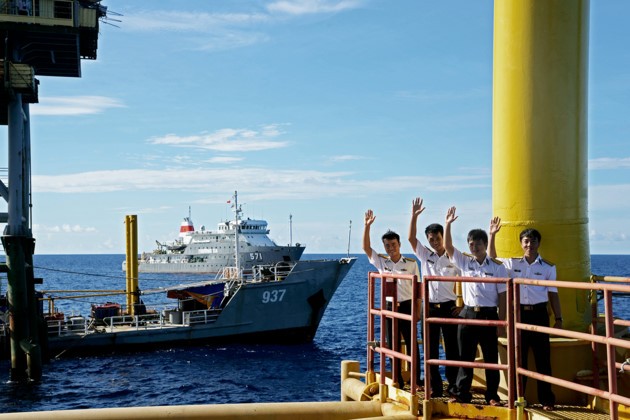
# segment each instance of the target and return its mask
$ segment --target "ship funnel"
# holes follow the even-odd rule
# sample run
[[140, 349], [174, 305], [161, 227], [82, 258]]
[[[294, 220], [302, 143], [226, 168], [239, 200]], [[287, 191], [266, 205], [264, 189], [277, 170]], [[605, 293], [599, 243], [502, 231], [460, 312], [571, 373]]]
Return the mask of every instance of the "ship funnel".
[[180, 226], [180, 230], [179, 237], [182, 238], [188, 236], [193, 232], [194, 232], [194, 228], [193, 223], [190, 217], [185, 217], [182, 222]]

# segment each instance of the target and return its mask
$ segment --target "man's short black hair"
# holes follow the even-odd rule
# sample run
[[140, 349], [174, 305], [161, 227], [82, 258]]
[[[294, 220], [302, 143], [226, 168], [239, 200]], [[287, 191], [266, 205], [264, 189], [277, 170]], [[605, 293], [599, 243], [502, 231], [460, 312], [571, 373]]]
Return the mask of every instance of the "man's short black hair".
[[391, 240], [395, 239], [396, 240], [400, 243], [400, 236], [395, 232], [391, 230], [389, 230], [384, 234], [383, 234], [382, 238], [383, 242], [385, 240]]
[[519, 240], [522, 241], [522, 239], [526, 237], [530, 239], [537, 239], [538, 242], [541, 242], [542, 237], [539, 231], [535, 229], [531, 228], [527, 228], [529, 229], [525, 229], [520, 233]]
[[432, 224], [428, 225], [425, 230], [425, 236], [427, 236], [427, 238], [430, 233], [436, 234], [440, 233], [443, 237], [444, 231], [443, 226], [439, 224], [435, 223]]
[[468, 234], [467, 242], [473, 241], [482, 240], [487, 247], [488, 243], [488, 237], [486, 232], [482, 229], [472, 229]]

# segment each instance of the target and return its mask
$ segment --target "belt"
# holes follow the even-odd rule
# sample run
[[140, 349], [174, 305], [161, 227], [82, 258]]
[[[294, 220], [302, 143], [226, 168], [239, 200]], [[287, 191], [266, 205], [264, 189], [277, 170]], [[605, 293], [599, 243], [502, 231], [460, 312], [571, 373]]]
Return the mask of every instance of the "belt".
[[437, 308], [454, 306], [455, 305], [455, 301], [449, 300], [451, 301], [440, 302], [432, 303], [434, 302], [429, 302], [429, 307], [432, 308]]
[[475, 312], [495, 312], [497, 311], [497, 307], [495, 306], [466, 306], [466, 308]]
[[530, 305], [525, 305], [521, 304], [519, 308], [523, 311], [531, 311], [543, 308], [546, 308], [547, 304], [547, 302], [541, 302], [541, 303]]

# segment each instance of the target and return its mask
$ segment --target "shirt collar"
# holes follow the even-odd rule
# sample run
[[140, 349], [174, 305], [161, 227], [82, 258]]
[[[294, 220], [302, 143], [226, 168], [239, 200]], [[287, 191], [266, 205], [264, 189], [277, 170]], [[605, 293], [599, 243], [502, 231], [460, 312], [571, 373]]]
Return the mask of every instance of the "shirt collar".
[[[542, 265], [542, 259], [540, 254], [538, 254], [537, 257], [531, 265], [538, 263]], [[521, 259], [522, 262], [529, 264], [526, 259], [524, 255]]]

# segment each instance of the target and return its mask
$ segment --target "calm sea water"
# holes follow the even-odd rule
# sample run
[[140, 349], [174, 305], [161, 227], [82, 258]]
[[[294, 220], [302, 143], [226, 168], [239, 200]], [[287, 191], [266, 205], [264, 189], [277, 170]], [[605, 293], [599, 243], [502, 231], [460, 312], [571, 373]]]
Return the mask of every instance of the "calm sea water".
[[[361, 255], [337, 291], [326, 312], [314, 341], [303, 345], [241, 345], [237, 344], [191, 347], [90, 357], [53, 360], [45, 366], [43, 380], [40, 384], [20, 385], [8, 384], [9, 361], [0, 361], [0, 412], [12, 412], [130, 406], [258, 402], [311, 401], [339, 401], [340, 389], [340, 361], [350, 359], [359, 360], [363, 370], [366, 358], [366, 273], [372, 269], [365, 256]], [[123, 255], [35, 255], [36, 277], [44, 278], [42, 289], [124, 289], [124, 278], [121, 269]], [[592, 269], [595, 274], [630, 277], [630, 256], [593, 255]], [[145, 289], [190, 281], [191, 275], [169, 275], [141, 274], [140, 287]], [[91, 303], [114, 300], [110, 297], [57, 302], [57, 307], [67, 313], [73, 311], [88, 315]], [[621, 296], [618, 316], [630, 319], [630, 309]], [[144, 298], [147, 304], [164, 303], [161, 295]], [[341, 257], [337, 255], [308, 255], [304, 258]], [[2, 294], [6, 289], [6, 278], [1, 282]]]

